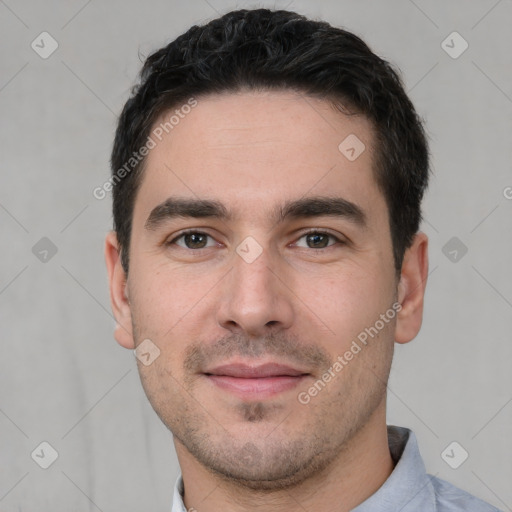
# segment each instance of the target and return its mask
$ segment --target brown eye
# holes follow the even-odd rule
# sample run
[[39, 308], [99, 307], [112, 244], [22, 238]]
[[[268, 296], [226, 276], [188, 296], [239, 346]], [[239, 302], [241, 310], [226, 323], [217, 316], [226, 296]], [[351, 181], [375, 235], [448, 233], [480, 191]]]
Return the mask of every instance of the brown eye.
[[[329, 247], [333, 245], [337, 242], [342, 242], [338, 238], [331, 234], [326, 232], [318, 231], [312, 231], [302, 235], [298, 240], [305, 239], [306, 241], [306, 247], [313, 249], [321, 249]], [[329, 243], [330, 240], [333, 240], [333, 242]], [[300, 245], [298, 246], [304, 247], [304, 245]]]
[[329, 235], [323, 234], [307, 234], [306, 239], [308, 244], [311, 244], [312, 248], [322, 248], [327, 246], [328, 244]]
[[[175, 244], [185, 249], [201, 249], [211, 247], [211, 245], [207, 245], [208, 238], [212, 238], [208, 234], [200, 232], [194, 231], [183, 233], [166, 244], [171, 245]], [[183, 243], [178, 243], [181, 239]]]

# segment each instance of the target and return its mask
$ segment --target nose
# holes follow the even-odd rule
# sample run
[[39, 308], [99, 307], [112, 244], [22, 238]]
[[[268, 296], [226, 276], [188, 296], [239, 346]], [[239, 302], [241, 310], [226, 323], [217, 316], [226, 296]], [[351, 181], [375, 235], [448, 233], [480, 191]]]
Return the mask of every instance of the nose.
[[286, 329], [292, 325], [294, 312], [293, 305], [293, 285], [290, 281], [290, 267], [285, 263], [281, 265], [277, 256], [271, 257], [268, 250], [264, 250], [254, 261], [246, 260], [236, 252], [233, 256], [233, 268], [223, 281], [217, 314], [217, 320], [220, 326], [233, 332], [243, 332], [247, 335], [256, 336], [263, 336], [271, 331]]

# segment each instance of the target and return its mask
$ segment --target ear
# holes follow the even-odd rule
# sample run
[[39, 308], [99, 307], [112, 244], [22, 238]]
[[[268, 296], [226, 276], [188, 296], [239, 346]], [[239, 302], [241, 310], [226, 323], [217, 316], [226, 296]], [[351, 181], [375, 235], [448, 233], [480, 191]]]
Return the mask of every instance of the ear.
[[395, 341], [398, 343], [406, 343], [412, 340], [419, 332], [422, 322], [425, 289], [428, 273], [428, 238], [425, 233], [419, 232], [415, 235], [412, 245], [405, 251], [401, 272], [400, 280], [398, 286], [398, 300], [403, 308], [398, 312], [395, 330]]
[[135, 347], [132, 330], [131, 313], [131, 309], [127, 293], [127, 278], [121, 263], [119, 246], [116, 233], [111, 231], [106, 235], [105, 246], [105, 257], [109, 281], [111, 307], [117, 323], [114, 336], [117, 342], [122, 346], [129, 349], [134, 349]]

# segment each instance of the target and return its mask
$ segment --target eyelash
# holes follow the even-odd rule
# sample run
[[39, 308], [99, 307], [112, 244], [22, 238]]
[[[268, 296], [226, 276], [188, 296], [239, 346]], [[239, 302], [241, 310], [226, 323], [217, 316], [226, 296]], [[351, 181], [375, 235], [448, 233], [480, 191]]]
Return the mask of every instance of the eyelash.
[[[347, 243], [342, 240], [333, 234], [327, 231], [323, 231], [318, 229], [310, 229], [299, 236], [297, 240], [299, 240], [304, 237], [311, 234], [315, 234], [326, 235], [331, 238], [335, 240], [335, 243], [327, 246], [323, 248], [307, 248], [313, 250], [325, 250], [333, 247], [337, 244], [345, 245]], [[183, 231], [171, 240], [164, 243], [165, 246], [170, 246], [175, 245], [175, 242], [188, 234], [194, 234], [203, 235], [209, 237], [213, 239], [213, 237], [207, 233], [200, 231], [196, 229], [189, 229], [184, 231]], [[211, 248], [212, 247], [205, 247], [198, 249], [191, 249], [179, 246], [177, 246], [181, 249], [196, 252]]]

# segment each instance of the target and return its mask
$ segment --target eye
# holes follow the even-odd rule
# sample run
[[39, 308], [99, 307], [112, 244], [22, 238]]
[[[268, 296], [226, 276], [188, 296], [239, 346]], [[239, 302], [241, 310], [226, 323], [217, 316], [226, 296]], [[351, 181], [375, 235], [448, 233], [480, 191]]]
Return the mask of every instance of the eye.
[[[330, 233], [321, 231], [312, 230], [304, 234], [297, 240], [306, 239], [306, 245], [305, 247], [315, 249], [322, 249], [336, 244], [337, 243], [344, 243], [340, 239]], [[333, 243], [329, 243], [329, 239], [333, 240]]]
[[[185, 249], [193, 249], [197, 250], [214, 246], [216, 244], [207, 245], [207, 239], [209, 238], [213, 240], [208, 234], [202, 232], [190, 230], [189, 231], [183, 232], [179, 235], [170, 241], [165, 244], [169, 246], [174, 244]], [[177, 242], [182, 240], [182, 244]]]

